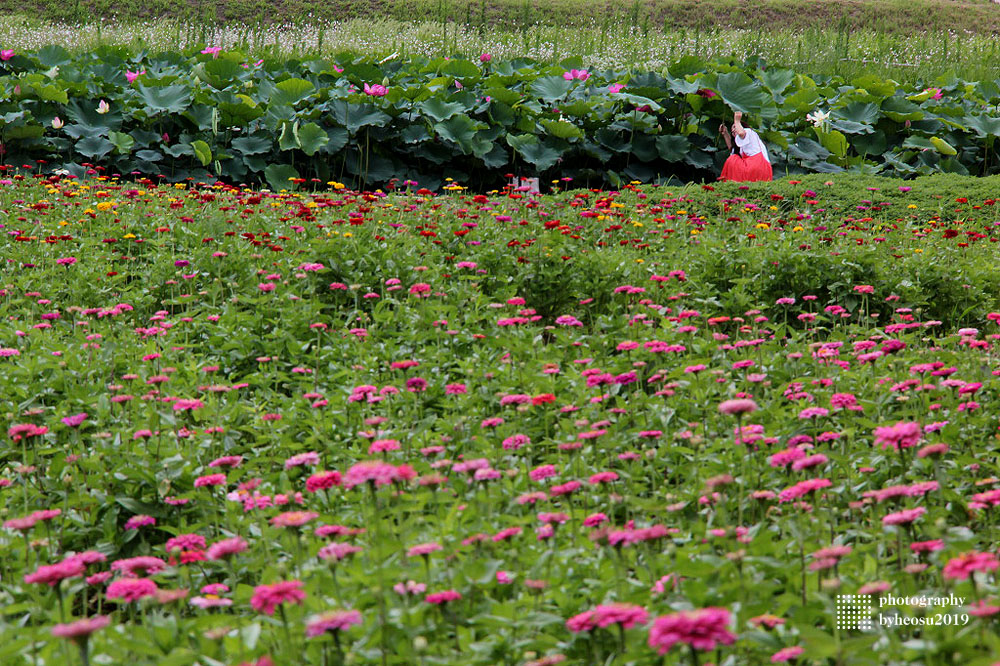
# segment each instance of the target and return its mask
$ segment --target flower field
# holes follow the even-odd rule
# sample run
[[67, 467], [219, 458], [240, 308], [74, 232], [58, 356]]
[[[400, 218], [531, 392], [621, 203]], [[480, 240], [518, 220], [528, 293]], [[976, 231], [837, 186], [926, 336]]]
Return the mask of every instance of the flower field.
[[[1000, 373], [996, 178], [931, 177], [905, 181], [840, 174], [756, 184], [676, 187], [630, 184], [617, 191], [587, 190], [557, 179], [542, 196], [509, 189], [476, 195], [454, 182], [439, 193], [421, 189], [356, 193], [334, 182], [270, 192], [192, 181], [177, 185], [8, 170], [0, 182], [3, 322], [0, 337], [4, 445], [0, 450], [0, 664], [767, 664], [992, 664], [999, 649], [995, 505], [1000, 503], [995, 402]], [[866, 594], [897, 626], [837, 628], [837, 594]], [[949, 598], [949, 609], [903, 606], [881, 608], [888, 596]]]

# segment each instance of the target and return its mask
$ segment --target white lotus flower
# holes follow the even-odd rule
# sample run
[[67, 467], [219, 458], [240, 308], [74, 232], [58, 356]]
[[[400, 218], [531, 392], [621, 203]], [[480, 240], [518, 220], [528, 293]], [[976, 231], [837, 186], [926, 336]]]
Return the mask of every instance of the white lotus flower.
[[108, 102], [103, 99], [101, 99], [98, 106], [97, 111], [98, 114], [105, 114], [109, 112], [110, 108]]
[[830, 116], [830, 114], [821, 110], [817, 110], [806, 115], [806, 119], [810, 121], [815, 127], [820, 128], [826, 123]]

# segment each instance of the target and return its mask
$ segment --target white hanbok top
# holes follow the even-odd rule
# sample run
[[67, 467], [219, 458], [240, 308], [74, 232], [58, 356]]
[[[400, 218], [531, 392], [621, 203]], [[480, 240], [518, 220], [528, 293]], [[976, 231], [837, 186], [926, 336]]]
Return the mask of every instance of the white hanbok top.
[[733, 137], [737, 146], [745, 157], [751, 157], [759, 153], [763, 153], [765, 159], [770, 163], [769, 156], [765, 147], [758, 134], [752, 129], [744, 127], [745, 135], [742, 139], [735, 132]]

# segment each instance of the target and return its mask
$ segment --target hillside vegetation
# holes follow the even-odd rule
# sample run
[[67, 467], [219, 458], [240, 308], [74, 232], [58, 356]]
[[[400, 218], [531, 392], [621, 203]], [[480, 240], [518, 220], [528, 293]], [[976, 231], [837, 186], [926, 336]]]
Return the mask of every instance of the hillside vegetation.
[[98, 18], [125, 20], [168, 18], [218, 22], [275, 23], [377, 17], [447, 21], [482, 26], [523, 26], [539, 24], [579, 25], [627, 20], [643, 29], [706, 29], [712, 27], [806, 29], [820, 26], [876, 29], [897, 35], [946, 30], [958, 32], [1000, 33], [1000, 7], [984, 0], [825, 0], [821, 2], [803, 2], [799, 0], [760, 0], [751, 6], [734, 0], [646, 0], [629, 3], [581, 0], [291, 0], [224, 0], [216, 3], [203, 0], [77, 0], [71, 3], [58, 0], [32, 0], [26, 3], [5, 0], [0, 6], [5, 13], [24, 13], [53, 20], [90, 22]]

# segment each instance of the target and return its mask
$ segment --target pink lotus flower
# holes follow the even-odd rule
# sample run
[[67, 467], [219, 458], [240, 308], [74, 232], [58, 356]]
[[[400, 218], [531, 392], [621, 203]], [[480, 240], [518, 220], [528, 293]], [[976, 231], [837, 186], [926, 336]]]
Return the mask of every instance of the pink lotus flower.
[[3, 50], [0, 50], [0, 61], [7, 61], [11, 59], [15, 55], [15, 51], [11, 49], [7, 49]]
[[202, 54], [211, 55], [215, 58], [217, 58], [223, 47], [208, 47], [199, 52]]
[[129, 84], [133, 82], [138, 78], [138, 76], [146, 74], [146, 70], [144, 70], [133, 72], [129, 70], [126, 70], [126, 78]]
[[370, 85], [366, 82], [364, 85], [364, 91], [366, 95], [372, 96], [376, 96], [380, 97], [385, 96], [387, 92], [387, 88], [383, 85], [379, 84]]
[[582, 70], [572, 69], [569, 71], [564, 73], [563, 76], [564, 79], [569, 81], [576, 80], [580, 80], [585, 81], [591, 76], [587, 70]]

